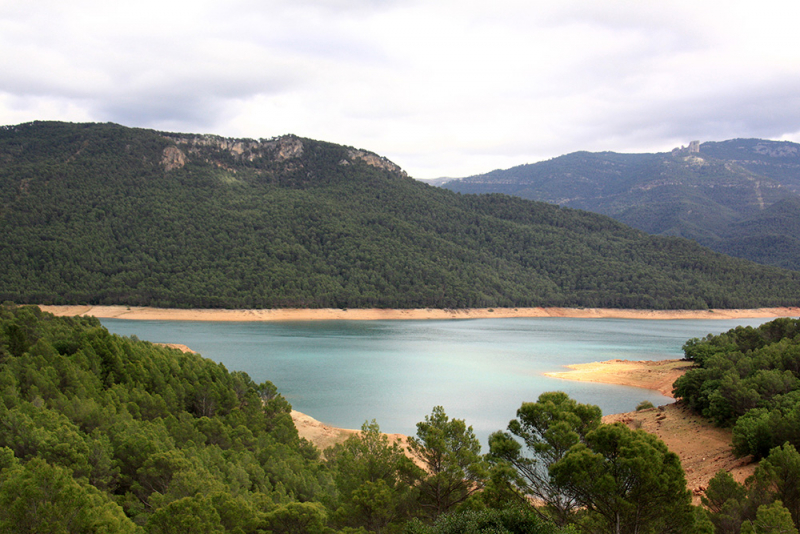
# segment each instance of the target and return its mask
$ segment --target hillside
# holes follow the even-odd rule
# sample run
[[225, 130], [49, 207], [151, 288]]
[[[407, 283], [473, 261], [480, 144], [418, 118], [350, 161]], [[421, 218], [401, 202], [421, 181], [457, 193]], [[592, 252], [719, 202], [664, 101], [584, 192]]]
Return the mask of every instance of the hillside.
[[800, 270], [800, 237], [792, 230], [800, 225], [800, 145], [792, 143], [745, 139], [703, 143], [696, 150], [676, 149], [670, 153], [648, 154], [630, 154], [577, 152], [542, 162], [445, 182], [442, 187], [464, 193], [484, 193], [499, 192], [608, 215], [624, 223], [652, 234], [687, 237], [717, 251], [765, 264]]
[[[5, 259], [0, 266], [0, 299], [24, 303], [61, 304], [115, 304], [205, 308], [346, 307], [442, 308], [540, 306], [650, 308], [750, 308], [800, 304], [800, 273], [765, 267], [719, 255], [683, 239], [650, 236], [603, 216], [501, 195], [461, 195], [414, 181], [387, 159], [365, 151], [292, 136], [263, 140], [229, 139], [206, 135], [164, 133], [115, 125], [38, 122], [0, 128], [0, 251]], [[765, 197], [781, 189], [763, 187]]]

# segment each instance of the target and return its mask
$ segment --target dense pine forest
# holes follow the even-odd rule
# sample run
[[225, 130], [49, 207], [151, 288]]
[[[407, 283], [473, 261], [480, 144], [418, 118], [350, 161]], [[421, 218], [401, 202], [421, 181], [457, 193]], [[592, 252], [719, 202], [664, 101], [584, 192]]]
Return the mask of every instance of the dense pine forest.
[[461, 179], [437, 180], [444, 188], [464, 193], [503, 193], [608, 215], [623, 223], [652, 234], [678, 236], [692, 239], [716, 251], [768, 265], [800, 270], [800, 145], [791, 142], [754, 139], [735, 139], [721, 142], [706, 142], [665, 153], [636, 154], [575, 152], [545, 161], [490, 172]]
[[436, 307], [440, 308], [546, 306], [649, 308], [746, 308], [800, 304], [800, 273], [765, 267], [718, 254], [684, 239], [650, 236], [602, 216], [502, 195], [462, 195], [418, 183], [389, 161], [366, 151], [290, 136], [267, 140], [234, 140], [205, 135], [171, 134], [114, 125], [37, 122], [0, 128], [0, 299], [23, 303], [58, 304], [118, 304], [175, 307], [267, 308], [272, 307]]
[[[679, 459], [654, 436], [621, 424], [602, 424], [599, 407], [577, 403], [561, 392], [544, 393], [537, 399], [524, 399], [508, 427], [493, 434], [485, 452], [466, 421], [449, 417], [443, 407], [433, 407], [405, 448], [389, 441], [375, 421], [363, 423], [362, 432], [322, 452], [298, 436], [290, 415], [291, 407], [271, 382], [255, 383], [246, 375], [196, 355], [109, 333], [96, 319], [87, 317], [57, 318], [32, 306], [0, 305], [0, 533], [152, 533], [323, 534], [392, 533], [423, 534], [710, 533], [795, 532], [800, 519], [800, 455], [794, 447], [797, 435], [775, 435], [753, 477], [743, 486], [723, 471], [711, 481], [701, 506], [693, 506]], [[776, 320], [757, 329], [742, 329], [687, 343], [687, 355], [694, 358], [702, 375], [725, 349], [743, 355], [733, 364], [743, 369], [757, 366], [744, 360], [744, 355], [796, 375], [795, 354], [800, 327], [799, 320]], [[773, 390], [753, 404], [794, 413], [788, 406], [790, 394]], [[747, 381], [751, 385], [776, 382], [771, 376]], [[762, 433], [793, 426], [789, 420], [785, 426], [762, 429]], [[709, 389], [712, 401], [721, 396]], [[697, 384], [692, 374], [685, 383]]]

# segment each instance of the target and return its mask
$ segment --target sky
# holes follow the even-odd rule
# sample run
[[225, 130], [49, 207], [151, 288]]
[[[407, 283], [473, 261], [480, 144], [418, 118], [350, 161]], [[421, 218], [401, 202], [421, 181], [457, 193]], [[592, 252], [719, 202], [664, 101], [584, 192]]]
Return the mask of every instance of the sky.
[[391, 159], [415, 178], [460, 177], [547, 159], [575, 151], [662, 152], [695, 140], [712, 141], [749, 137], [800, 142], [800, 2], [777, 1], [531, 0], [192, 0], [102, 0], [0, 0], [0, 126], [39, 120], [104, 122], [176, 132], [203, 133], [260, 139], [290, 134], [366, 149]]

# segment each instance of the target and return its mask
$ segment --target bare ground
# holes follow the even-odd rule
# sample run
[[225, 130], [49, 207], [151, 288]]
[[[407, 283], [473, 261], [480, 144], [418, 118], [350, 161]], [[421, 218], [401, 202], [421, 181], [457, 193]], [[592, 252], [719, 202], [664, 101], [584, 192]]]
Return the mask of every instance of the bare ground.
[[692, 491], [696, 504], [708, 485], [708, 481], [721, 470], [730, 472], [737, 481], [742, 482], [754, 472], [757, 465], [750, 456], [736, 459], [731, 450], [731, 430], [716, 427], [698, 415], [691, 413], [687, 407], [679, 402], [661, 407], [629, 413], [607, 415], [602, 419], [606, 423], [622, 422], [635, 429], [640, 428], [659, 437], [671, 451], [677, 454], [686, 473], [687, 487]]

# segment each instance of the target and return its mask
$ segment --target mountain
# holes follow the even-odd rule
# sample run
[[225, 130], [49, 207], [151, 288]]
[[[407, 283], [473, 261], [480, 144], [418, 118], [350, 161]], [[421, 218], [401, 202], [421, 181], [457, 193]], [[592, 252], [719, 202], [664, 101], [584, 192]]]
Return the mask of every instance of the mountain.
[[235, 308], [303, 307], [436, 307], [440, 308], [540, 306], [659, 308], [743, 308], [800, 304], [800, 273], [762, 266], [718, 254], [685, 239], [651, 236], [603, 216], [503, 195], [462, 195], [415, 181], [389, 160], [367, 151], [289, 135], [267, 140], [231, 139], [208, 135], [167, 133], [108, 124], [33, 123], [0, 127], [0, 300], [47, 304], [72, 303]]
[[671, 153], [631, 154], [577, 152], [546, 161], [445, 182], [442, 187], [462, 193], [503, 193], [608, 215], [624, 223], [652, 234], [686, 237], [718, 251], [765, 264], [800, 270], [800, 237], [788, 229], [800, 225], [797, 211], [777, 206], [783, 201], [793, 203], [800, 193], [800, 144], [745, 138], [721, 142], [694, 143], [688, 148], [675, 149]]

